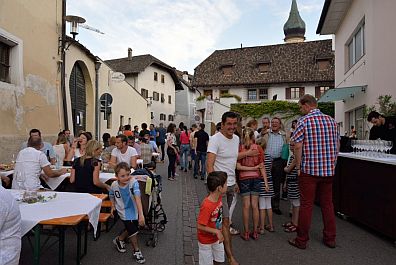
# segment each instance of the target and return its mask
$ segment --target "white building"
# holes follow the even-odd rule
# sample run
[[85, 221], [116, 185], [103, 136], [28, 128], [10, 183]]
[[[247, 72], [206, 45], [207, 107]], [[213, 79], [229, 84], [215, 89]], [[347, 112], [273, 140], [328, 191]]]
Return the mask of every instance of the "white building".
[[196, 91], [192, 86], [192, 82], [193, 76], [188, 74], [189, 73], [185, 71], [183, 72], [176, 70], [177, 75], [182, 86], [183, 90], [176, 91], [175, 98], [175, 118], [174, 122], [178, 125], [182, 121], [188, 127], [195, 123], [195, 124], [202, 121], [196, 111], [196, 99], [197, 95]]
[[369, 129], [364, 117], [364, 107], [374, 105], [379, 95], [391, 95], [395, 100], [396, 96], [396, 90], [394, 86], [394, 63], [396, 59], [395, 47], [396, 35], [392, 33], [396, 7], [396, 1], [390, 0], [373, 1], [369, 0], [326, 0], [322, 12], [317, 31], [321, 35], [334, 34], [335, 44], [335, 89], [325, 94], [321, 101], [336, 101], [335, 109], [336, 113], [336, 119], [340, 126], [341, 131], [348, 131], [353, 124], [357, 130], [358, 138], [367, 138]]
[[[157, 125], [162, 122], [165, 126], [170, 122], [174, 122], [175, 108], [175, 91], [184, 89], [183, 88], [176, 74], [175, 69], [151, 55], [132, 56], [132, 49], [128, 49], [128, 57], [104, 61], [113, 69], [125, 75], [125, 80], [134, 88], [141, 93], [142, 96], [148, 99], [148, 104], [151, 105], [151, 123]], [[132, 122], [132, 127], [136, 124], [141, 126], [133, 121]], [[131, 108], [133, 109], [133, 104], [131, 104]]]

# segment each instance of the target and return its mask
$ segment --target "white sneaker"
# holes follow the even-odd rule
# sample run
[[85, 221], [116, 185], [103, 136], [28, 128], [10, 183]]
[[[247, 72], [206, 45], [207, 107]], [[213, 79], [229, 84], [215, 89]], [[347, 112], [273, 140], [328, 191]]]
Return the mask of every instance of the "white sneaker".
[[126, 252], [125, 243], [124, 241], [118, 239], [118, 235], [117, 237], [113, 239], [113, 242], [119, 252], [124, 253]]
[[145, 259], [140, 250], [139, 251], [135, 251], [133, 255], [137, 263], [141, 264], [145, 263]]

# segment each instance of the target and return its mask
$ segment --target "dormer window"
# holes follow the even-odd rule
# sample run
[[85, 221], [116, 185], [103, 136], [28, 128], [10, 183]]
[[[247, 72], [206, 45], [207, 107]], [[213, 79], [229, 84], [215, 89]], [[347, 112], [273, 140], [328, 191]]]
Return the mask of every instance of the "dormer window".
[[264, 73], [269, 71], [270, 67], [270, 63], [268, 62], [264, 62], [262, 63], [258, 63], [257, 67], [258, 66], [259, 73]]
[[330, 69], [330, 59], [318, 59], [317, 62], [318, 67], [319, 71], [326, 70]]
[[221, 69], [224, 76], [231, 76], [233, 72], [233, 70], [234, 64], [225, 64], [221, 66]]

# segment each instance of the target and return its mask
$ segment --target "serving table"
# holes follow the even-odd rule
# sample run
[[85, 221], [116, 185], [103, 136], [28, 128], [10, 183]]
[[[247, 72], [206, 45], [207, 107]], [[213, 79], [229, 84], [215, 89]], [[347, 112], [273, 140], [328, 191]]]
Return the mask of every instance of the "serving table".
[[358, 154], [350, 153], [340, 153], [337, 162], [333, 190], [333, 198], [335, 211], [353, 219], [354, 220], [365, 225], [386, 236], [396, 240], [396, 194], [395, 190], [396, 184], [396, 155], [388, 155], [386, 158], [362, 156]]

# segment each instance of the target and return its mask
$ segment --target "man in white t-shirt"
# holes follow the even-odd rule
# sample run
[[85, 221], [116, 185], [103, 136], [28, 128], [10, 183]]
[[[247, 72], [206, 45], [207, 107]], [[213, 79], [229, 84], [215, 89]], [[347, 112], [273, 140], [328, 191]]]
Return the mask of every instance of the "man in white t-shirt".
[[19, 260], [21, 248], [21, 217], [18, 203], [14, 198], [9, 191], [0, 186], [0, 264], [17, 265], [19, 264]]
[[117, 148], [115, 148], [112, 150], [110, 162], [110, 166], [114, 168], [118, 163], [122, 162], [126, 162], [130, 167], [135, 168], [136, 168], [137, 162], [138, 154], [135, 148], [128, 146], [128, 138], [124, 135], [118, 135], [116, 138], [116, 142], [115, 144]]
[[47, 178], [57, 177], [62, 175], [66, 173], [66, 169], [64, 168], [57, 170], [52, 170], [50, 167], [51, 164], [44, 153], [39, 150], [42, 145], [42, 141], [40, 137], [31, 137], [28, 142], [28, 147], [20, 151], [18, 155], [16, 160], [14, 176], [12, 184], [12, 189], [20, 189], [24, 187], [19, 187], [18, 180], [20, 176], [24, 178], [24, 184], [26, 188], [39, 189], [40, 185], [40, 181], [41, 171], [45, 172], [42, 177]]

